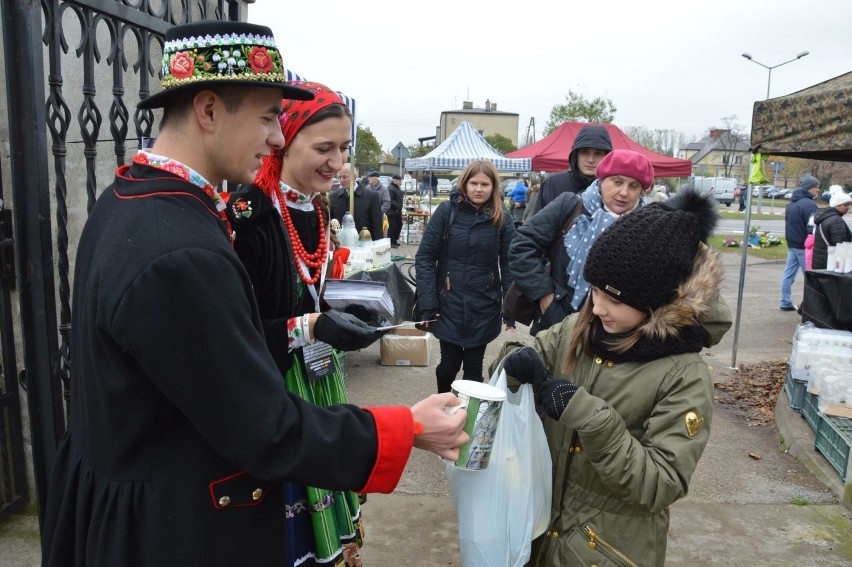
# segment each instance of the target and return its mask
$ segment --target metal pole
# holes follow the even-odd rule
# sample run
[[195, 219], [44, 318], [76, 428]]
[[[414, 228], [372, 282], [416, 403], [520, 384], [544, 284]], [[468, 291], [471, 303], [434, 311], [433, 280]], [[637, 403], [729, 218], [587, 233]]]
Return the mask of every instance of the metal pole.
[[745, 217], [742, 244], [740, 272], [734, 328], [731, 368], [736, 369], [739, 332], [741, 319], [740, 315], [742, 310], [744, 283], [747, 258], [748, 240], [750, 229], [750, 219], [752, 200], [751, 182], [747, 184], [746, 205], [746, 213]]
[[[747, 203], [743, 235], [743, 243], [738, 294], [734, 330], [731, 367], [736, 370], [736, 358], [742, 307], [747, 253], [748, 240], [750, 229], [752, 186], [750, 181], [748, 185]], [[794, 58], [774, 66], [768, 66], [754, 60], [750, 54], [746, 53], [742, 53], [743, 57], [769, 70], [769, 75], [767, 85], [767, 93], [766, 97], [768, 101], [770, 95], [771, 75], [772, 69], [800, 59], [810, 53], [804, 50]], [[762, 192], [758, 191], [758, 215], [761, 211], [761, 206]], [[752, 174], [749, 168], [749, 177]]]
[[766, 99], [768, 100], [770, 97], [770, 91], [771, 79], [772, 67], [768, 67], [768, 75], [767, 90]]

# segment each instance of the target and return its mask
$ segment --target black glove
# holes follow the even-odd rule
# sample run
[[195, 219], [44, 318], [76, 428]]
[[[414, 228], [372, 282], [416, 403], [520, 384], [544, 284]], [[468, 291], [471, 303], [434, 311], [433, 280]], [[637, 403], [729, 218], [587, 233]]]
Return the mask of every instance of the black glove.
[[386, 331], [379, 331], [375, 328], [365, 323], [355, 316], [350, 314], [332, 310], [321, 314], [317, 319], [314, 326], [314, 338], [327, 343], [340, 351], [353, 351], [367, 347], [384, 335]]
[[568, 380], [560, 379], [551, 379], [544, 382], [539, 388], [536, 397], [537, 404], [542, 406], [548, 416], [555, 420], [559, 420], [574, 394], [577, 390], [577, 386]]
[[511, 376], [523, 384], [529, 384], [538, 385], [551, 378], [536, 351], [530, 347], [524, 347], [508, 356], [504, 364], [504, 368], [507, 374]]
[[[438, 316], [438, 311], [430, 311], [428, 310], [419, 312], [419, 320], [425, 322], [431, 321], [435, 320]], [[424, 327], [423, 325], [419, 323], [414, 326], [420, 330], [428, 330], [428, 327]]]
[[344, 312], [355, 316], [362, 321], [369, 324], [373, 320], [378, 320], [367, 308], [362, 305], [357, 304], [353, 304], [345, 307]]

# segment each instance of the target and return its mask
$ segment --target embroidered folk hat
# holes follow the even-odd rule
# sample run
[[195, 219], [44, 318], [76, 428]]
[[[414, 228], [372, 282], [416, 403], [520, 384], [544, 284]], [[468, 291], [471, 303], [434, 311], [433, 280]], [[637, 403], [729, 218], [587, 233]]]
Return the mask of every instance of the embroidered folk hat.
[[[590, 249], [583, 276], [589, 283], [618, 300], [640, 310], [654, 310], [672, 301], [678, 287], [692, 274], [694, 261], [702, 242], [706, 244], [719, 219], [716, 203], [709, 194], [703, 195], [693, 189], [684, 189], [667, 201], [649, 204], [621, 217], [599, 235]], [[656, 252], [661, 240], [665, 243], [665, 253]]]
[[165, 106], [169, 97], [175, 93], [190, 88], [218, 86], [246, 86], [276, 88], [282, 92], [282, 98], [301, 100], [311, 100], [314, 94], [290, 85], [286, 81], [282, 59], [271, 30], [267, 27], [241, 22], [204, 20], [196, 22], [175, 26], [166, 31], [163, 48], [161, 91], [140, 101], [137, 106], [142, 109], [159, 108]]

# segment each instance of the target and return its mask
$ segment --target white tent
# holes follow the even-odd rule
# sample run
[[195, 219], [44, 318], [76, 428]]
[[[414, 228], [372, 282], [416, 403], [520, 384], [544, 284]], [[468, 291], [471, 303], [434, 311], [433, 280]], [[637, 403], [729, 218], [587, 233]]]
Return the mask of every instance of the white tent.
[[405, 159], [404, 166], [408, 171], [421, 170], [462, 170], [473, 161], [479, 159], [485, 159], [491, 161], [499, 171], [518, 172], [531, 171], [532, 162], [531, 158], [507, 158], [491, 146], [469, 121], [465, 120], [452, 132], [450, 136], [428, 154], [419, 158]]

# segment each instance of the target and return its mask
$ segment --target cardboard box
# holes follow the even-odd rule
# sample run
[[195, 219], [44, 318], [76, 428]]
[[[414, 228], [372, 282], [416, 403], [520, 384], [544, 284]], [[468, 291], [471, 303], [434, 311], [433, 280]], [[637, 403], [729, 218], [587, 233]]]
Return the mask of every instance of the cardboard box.
[[432, 334], [412, 327], [404, 327], [395, 329], [383, 336], [380, 343], [381, 365], [388, 366], [429, 366], [429, 360], [431, 340]]

